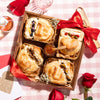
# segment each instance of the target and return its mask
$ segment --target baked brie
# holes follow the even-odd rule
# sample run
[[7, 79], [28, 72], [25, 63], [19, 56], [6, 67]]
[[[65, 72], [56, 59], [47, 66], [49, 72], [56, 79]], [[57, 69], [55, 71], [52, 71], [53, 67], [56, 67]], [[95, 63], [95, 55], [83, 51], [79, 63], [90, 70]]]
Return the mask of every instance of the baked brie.
[[36, 78], [37, 78], [40, 72], [40, 67], [43, 63], [43, 58], [41, 54], [41, 49], [38, 47], [37, 46], [25, 43], [20, 47], [20, 49], [16, 59], [17, 63], [21, 69], [25, 74], [25, 75], [35, 79]]
[[67, 58], [70, 59], [74, 60], [78, 58], [82, 45], [83, 40], [84, 36], [84, 32], [78, 29], [66, 28], [62, 28], [64, 29], [61, 29], [59, 38], [58, 43], [58, 47], [63, 46], [67, 47], [64, 49], [58, 50], [57, 53], [57, 57]]
[[42, 42], [47, 43], [53, 41], [54, 35], [55, 35], [54, 28], [53, 29], [52, 25], [48, 19], [39, 18], [35, 17], [30, 17], [32, 18], [27, 19], [25, 26], [24, 38], [25, 37], [27, 39], [29, 39]]
[[47, 81], [54, 84], [61, 85], [66, 85], [71, 84], [74, 74], [74, 67], [73, 63], [68, 60], [61, 59], [49, 58], [49, 60], [47, 60], [44, 66], [42, 76], [44, 75], [45, 75], [47, 80], [44, 79], [44, 80], [43, 79], [43, 77], [42, 77], [42, 81], [43, 81], [47, 82], [45, 81]]

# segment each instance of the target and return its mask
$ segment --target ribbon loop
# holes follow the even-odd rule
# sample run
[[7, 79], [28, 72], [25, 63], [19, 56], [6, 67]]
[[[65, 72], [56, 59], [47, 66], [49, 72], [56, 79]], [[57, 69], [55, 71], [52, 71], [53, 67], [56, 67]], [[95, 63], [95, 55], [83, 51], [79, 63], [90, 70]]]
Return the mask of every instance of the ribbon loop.
[[89, 47], [92, 52], [95, 53], [97, 52], [97, 49], [93, 41], [94, 38], [96, 41], [99, 34], [100, 30], [96, 28], [93, 28], [89, 27], [85, 28], [83, 25], [83, 21], [79, 12], [77, 11], [76, 11], [69, 20], [60, 20], [60, 21], [57, 26], [57, 29], [68, 28], [79, 28], [85, 33], [84, 40], [85, 45]]

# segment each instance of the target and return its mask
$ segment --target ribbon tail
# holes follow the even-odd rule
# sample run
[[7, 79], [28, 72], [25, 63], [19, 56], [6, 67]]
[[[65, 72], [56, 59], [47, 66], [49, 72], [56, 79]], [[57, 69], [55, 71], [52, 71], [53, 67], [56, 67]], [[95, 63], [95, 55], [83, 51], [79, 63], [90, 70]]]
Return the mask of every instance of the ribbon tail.
[[97, 40], [98, 36], [100, 32], [100, 30], [96, 28], [87, 27], [89, 28], [83, 28], [83, 30], [85, 34], [87, 37], [91, 37], [93, 39]]
[[95, 53], [97, 52], [97, 50], [96, 46], [91, 38], [92, 37], [88, 37], [84, 36], [84, 41], [85, 45], [89, 47], [92, 52]]

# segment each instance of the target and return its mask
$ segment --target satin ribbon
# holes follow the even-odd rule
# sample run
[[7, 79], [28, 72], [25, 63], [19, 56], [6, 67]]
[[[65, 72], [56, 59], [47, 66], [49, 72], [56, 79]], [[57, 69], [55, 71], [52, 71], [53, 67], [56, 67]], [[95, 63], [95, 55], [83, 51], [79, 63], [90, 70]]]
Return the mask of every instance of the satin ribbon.
[[12, 2], [8, 5], [11, 6], [9, 8], [12, 12], [14, 14], [18, 16], [20, 16], [24, 14], [25, 8], [29, 3], [30, 0], [16, 0]]
[[29, 80], [30, 82], [30, 80], [21, 70], [14, 59], [13, 57], [11, 63], [11, 64], [10, 68], [11, 66], [10, 71], [13, 75], [14, 76], [17, 78], [26, 79], [24, 80]]
[[97, 40], [97, 38], [99, 34], [100, 30], [96, 28], [86, 27], [83, 26], [83, 21], [79, 12], [77, 11], [76, 11], [69, 20], [60, 20], [60, 21], [57, 26], [57, 29], [68, 28], [79, 28], [85, 33], [84, 40], [85, 45], [88, 46], [93, 53], [96, 53], [97, 51], [96, 45], [94, 44], [93, 39]]

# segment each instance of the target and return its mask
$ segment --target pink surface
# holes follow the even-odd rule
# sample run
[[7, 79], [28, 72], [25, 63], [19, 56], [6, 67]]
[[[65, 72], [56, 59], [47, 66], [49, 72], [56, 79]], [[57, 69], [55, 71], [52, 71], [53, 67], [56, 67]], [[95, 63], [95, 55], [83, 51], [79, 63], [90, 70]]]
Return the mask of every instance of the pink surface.
[[10, 64], [11, 59], [9, 58], [11, 58], [10, 54], [6, 54], [8, 55], [4, 55], [0, 56], [0, 69], [1, 69], [6, 66]]
[[[92, 26], [100, 29], [100, 0], [53, 0], [53, 4], [52, 5], [45, 14], [45, 15], [52, 16], [57, 18], [66, 19], [70, 18], [75, 11], [76, 8], [80, 6], [84, 8], [85, 11]], [[91, 89], [92, 92], [89, 92], [89, 95], [92, 95], [94, 99], [95, 100], [99, 100], [100, 98], [100, 49], [98, 49], [98, 52], [94, 55], [88, 52], [88, 49], [85, 49], [84, 54], [82, 60], [81, 66], [79, 72], [77, 81], [76, 86], [74, 91], [69, 91], [64, 89], [60, 89], [58, 90], [62, 91], [64, 95], [65, 93], [66, 100], [71, 100], [71, 98], [79, 98], [77, 99], [83, 100], [83, 88], [81, 85], [81, 78], [80, 78], [83, 73], [88, 72], [94, 74], [97, 78], [98, 79], [97, 81]], [[16, 42], [21, 21], [21, 16], [20, 18], [14, 15], [13, 15], [6, 10], [8, 10], [7, 7], [10, 2], [14, 0], [0, 0], [0, 14], [4, 15], [8, 15], [9, 16], [13, 19], [14, 23], [13, 29], [1, 40], [0, 41], [0, 55], [10, 54], [13, 50], [12, 48], [14, 47], [13, 43]], [[45, 85], [35, 84], [34, 83], [18, 79], [22, 87], [24, 92], [24, 96], [18, 99], [21, 100], [47, 100], [49, 94], [54, 87], [46, 87]], [[28, 9], [28, 7], [27, 6], [27, 10], [30, 10], [32, 9]], [[66, 95], [70, 94], [69, 95], [69, 96]], [[99, 37], [100, 39], [100, 34]]]

